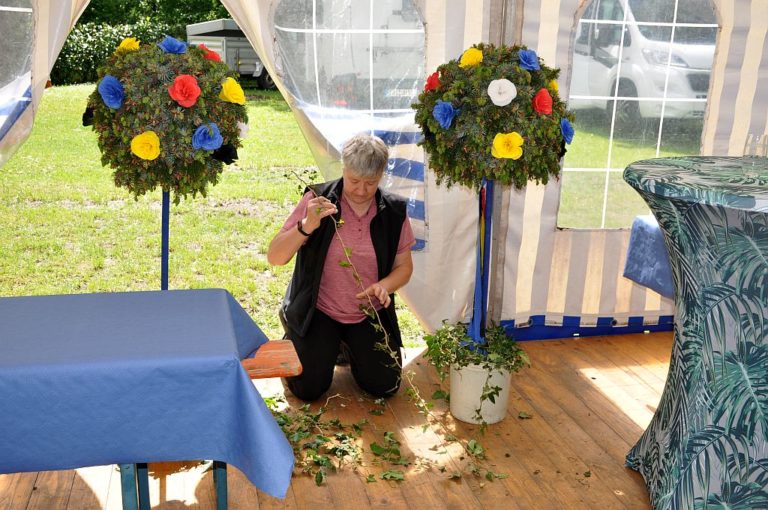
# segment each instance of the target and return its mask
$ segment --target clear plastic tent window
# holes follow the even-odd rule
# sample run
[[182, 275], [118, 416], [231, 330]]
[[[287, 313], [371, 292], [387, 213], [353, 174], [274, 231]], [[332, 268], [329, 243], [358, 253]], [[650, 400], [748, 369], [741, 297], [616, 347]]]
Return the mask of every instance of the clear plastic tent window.
[[31, 70], [32, 60], [33, 14], [31, 0], [0, 0], [0, 34], [2, 34], [4, 51], [0, 52], [0, 163], [6, 159], [6, 144], [4, 140], [14, 124], [31, 103]]
[[[410, 106], [416, 99], [424, 84], [425, 74], [425, 29], [419, 14], [411, 0], [313, 0], [282, 0], [274, 3], [274, 23], [277, 63], [285, 89], [294, 97], [297, 106], [332, 148], [339, 152], [344, 142], [354, 134], [367, 131], [380, 136], [390, 148], [390, 162], [380, 186], [409, 199], [408, 211], [417, 240], [416, 249], [424, 249], [426, 240], [425, 175], [423, 150], [416, 145], [421, 135], [414, 121], [414, 113]], [[332, 168], [320, 168], [326, 177], [331, 177]]]

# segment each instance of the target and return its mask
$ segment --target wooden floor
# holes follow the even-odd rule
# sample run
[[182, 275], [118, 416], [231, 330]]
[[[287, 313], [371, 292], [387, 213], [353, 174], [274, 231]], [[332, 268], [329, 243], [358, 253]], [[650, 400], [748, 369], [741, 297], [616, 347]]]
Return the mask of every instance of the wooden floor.
[[[401, 451], [414, 459], [403, 482], [385, 481], [366, 483], [365, 476], [382, 472], [366, 458], [365, 465], [355, 472], [348, 468], [329, 475], [325, 484], [318, 488], [308, 476], [295, 473], [285, 501], [258, 492], [234, 467], [229, 467], [229, 509], [291, 508], [319, 510], [328, 508], [361, 510], [366, 508], [461, 509], [650, 509], [644, 482], [638, 474], [624, 467], [624, 456], [650, 421], [663, 389], [671, 347], [671, 333], [528, 342], [524, 344], [534, 366], [514, 376], [507, 418], [480, 436], [477, 427], [455, 421], [445, 413], [444, 427], [421, 428], [424, 421], [402, 391], [387, 402], [386, 412], [380, 416], [371, 415], [372, 402], [359, 398], [348, 368], [338, 368], [331, 396], [325, 418], [338, 417], [344, 424], [369, 419], [362, 443], [365, 447], [390, 430], [402, 442]], [[80, 510], [121, 508], [119, 476], [114, 465], [66, 471], [0, 475], [0, 510]], [[164, 510], [215, 509], [210, 464], [191, 462], [150, 465], [150, 487], [152, 507]], [[469, 462], [457, 445], [444, 443], [445, 433], [464, 438], [475, 437], [487, 451], [492, 470], [510, 475], [492, 482], [473, 476], [449, 477]], [[435, 373], [417, 353], [406, 360], [422, 393], [428, 397], [437, 387]], [[257, 382], [262, 395], [283, 393], [279, 379]], [[444, 416], [445, 406], [442, 401], [435, 406], [436, 415]], [[521, 410], [532, 415], [532, 419], [518, 419]]]

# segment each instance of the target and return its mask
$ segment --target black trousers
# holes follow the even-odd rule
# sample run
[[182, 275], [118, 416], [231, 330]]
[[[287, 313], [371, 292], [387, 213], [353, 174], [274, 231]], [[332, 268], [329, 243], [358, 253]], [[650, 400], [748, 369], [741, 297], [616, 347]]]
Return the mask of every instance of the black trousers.
[[306, 334], [302, 337], [287, 328], [286, 337], [292, 340], [304, 370], [301, 375], [285, 379], [288, 388], [297, 397], [305, 401], [314, 401], [321, 397], [331, 386], [337, 357], [343, 344], [349, 360], [352, 373], [356, 382], [363, 390], [376, 397], [387, 397], [395, 394], [400, 385], [402, 361], [400, 350], [393, 340], [392, 326], [384, 313], [380, 315], [389, 340], [389, 348], [382, 348], [384, 344], [384, 334], [376, 329], [378, 322], [368, 318], [357, 324], [345, 324], [338, 322], [316, 309]]

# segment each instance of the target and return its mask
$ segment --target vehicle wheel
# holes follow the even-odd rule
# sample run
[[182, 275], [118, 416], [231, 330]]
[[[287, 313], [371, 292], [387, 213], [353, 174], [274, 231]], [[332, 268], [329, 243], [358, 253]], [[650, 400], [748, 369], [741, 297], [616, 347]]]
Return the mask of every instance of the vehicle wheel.
[[[628, 100], [617, 100], [619, 101], [607, 101], [606, 114], [609, 122], [613, 115], [614, 102], [616, 102], [615, 121], [614, 129], [627, 134], [635, 134], [643, 130], [646, 123], [641, 115], [638, 101]], [[620, 82], [618, 90], [618, 96], [623, 97], [637, 97], [637, 93], [634, 85], [628, 82]]]
[[265, 68], [257, 79], [259, 86], [263, 89], [268, 90], [272, 90], [276, 88], [276, 86], [273, 80]]

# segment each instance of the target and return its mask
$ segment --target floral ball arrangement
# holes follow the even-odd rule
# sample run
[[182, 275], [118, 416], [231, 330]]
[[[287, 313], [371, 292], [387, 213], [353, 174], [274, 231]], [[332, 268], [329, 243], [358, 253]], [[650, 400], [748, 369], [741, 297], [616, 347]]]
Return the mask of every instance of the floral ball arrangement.
[[551, 176], [559, 176], [561, 158], [574, 135], [572, 124], [574, 117], [559, 97], [557, 79], [560, 70], [545, 66], [535, 52], [523, 46], [512, 47], [477, 44], [464, 52], [460, 59], [443, 64], [427, 78], [424, 90], [413, 107], [416, 111], [415, 119], [424, 134], [422, 143], [430, 158], [430, 166], [435, 172], [438, 183], [444, 182], [449, 186], [455, 183], [478, 189], [484, 178], [521, 189], [531, 180], [546, 184]]
[[201, 45], [191, 46], [170, 36], [157, 44], [143, 44], [133, 38], [124, 39], [113, 55], [99, 71], [100, 81], [89, 99], [82, 123], [94, 126], [102, 156], [102, 164], [113, 167], [116, 186], [126, 187], [136, 198], [159, 187], [166, 191], [173, 191], [175, 203], [188, 195], [205, 194], [207, 184], [216, 185], [224, 163], [233, 163], [248, 125], [244, 93], [231, 72], [216, 53]]

